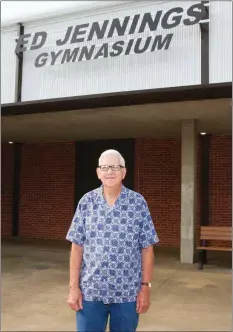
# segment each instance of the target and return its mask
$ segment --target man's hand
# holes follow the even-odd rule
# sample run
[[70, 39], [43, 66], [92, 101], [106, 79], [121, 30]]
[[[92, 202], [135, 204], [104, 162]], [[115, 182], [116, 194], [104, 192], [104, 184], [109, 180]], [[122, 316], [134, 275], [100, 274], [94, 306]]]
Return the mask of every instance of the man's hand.
[[142, 287], [139, 293], [138, 294], [137, 299], [137, 303], [136, 310], [138, 314], [142, 314], [147, 312], [149, 308], [150, 304], [150, 288], [146, 286], [142, 286]]
[[67, 303], [69, 304], [70, 308], [74, 310], [75, 311], [80, 311], [78, 310], [83, 309], [82, 304], [82, 294], [80, 288], [71, 288], [68, 296]]

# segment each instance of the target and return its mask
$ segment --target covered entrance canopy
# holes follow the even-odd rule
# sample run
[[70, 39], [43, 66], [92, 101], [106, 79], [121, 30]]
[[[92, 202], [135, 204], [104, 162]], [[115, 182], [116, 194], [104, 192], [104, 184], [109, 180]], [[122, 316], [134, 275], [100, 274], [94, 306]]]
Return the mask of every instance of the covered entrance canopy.
[[[5, 27], [2, 32], [4, 63], [2, 74], [2, 136], [4, 160], [4, 221], [5, 233], [17, 236], [64, 239], [75, 204], [76, 189], [82, 187], [80, 177], [91, 183], [87, 167], [86, 155], [92, 155], [88, 162], [94, 172], [97, 152], [110, 146], [119, 147], [130, 166], [131, 185], [146, 197], [160, 235], [161, 246], [179, 248], [182, 262], [192, 263], [195, 250], [195, 227], [210, 220], [216, 225], [229, 225], [231, 202], [231, 158], [232, 32], [231, 2], [184, 2], [176, 4], [172, 1], [160, 2], [113, 2], [109, 4], [81, 7], [65, 12], [20, 19]], [[195, 202], [196, 190], [198, 198], [197, 208]], [[208, 215], [208, 201], [211, 207]], [[12, 145], [6, 142], [18, 143]]]
[[74, 98], [67, 98], [9, 104], [4, 105], [2, 109], [2, 141], [8, 141], [19, 142], [68, 141], [98, 139], [127, 138], [148, 137], [181, 136], [182, 120], [189, 119], [196, 120], [196, 133], [206, 132], [208, 134], [231, 134], [231, 99], [232, 89], [230, 83], [215, 86], [201, 87], [169, 90], [161, 89], [154, 91], [145, 91], [94, 96], [86, 96]]
[[[93, 96], [34, 102], [29, 102], [4, 105], [2, 117], [2, 140], [6, 142], [10, 141], [18, 143], [61, 142], [67, 142], [109, 139], [120, 139], [127, 138], [134, 139], [148, 137], [181, 137], [181, 173], [180, 194], [181, 198], [180, 211], [180, 250], [181, 262], [192, 263], [194, 259], [195, 245], [196, 206], [195, 199], [197, 187], [196, 176], [197, 136], [201, 133], [217, 135], [226, 135], [231, 134], [231, 83], [194, 90], [187, 89], [182, 92], [172, 91], [168, 92], [163, 90], [159, 92], [135, 93]], [[208, 178], [204, 165], [200, 171]], [[204, 195], [209, 193], [204, 189]], [[157, 197], [151, 197], [152, 202]]]

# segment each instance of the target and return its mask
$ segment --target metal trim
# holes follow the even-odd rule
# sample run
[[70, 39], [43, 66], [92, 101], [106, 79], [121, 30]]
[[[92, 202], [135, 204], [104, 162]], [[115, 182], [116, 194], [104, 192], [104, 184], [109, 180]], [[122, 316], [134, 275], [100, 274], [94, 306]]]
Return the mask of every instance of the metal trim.
[[202, 23], [200, 23], [201, 35], [201, 84], [209, 84], [209, 4], [210, 6], [209, 1], [202, 1], [202, 5], [203, 3], [205, 7], [205, 13], [202, 19]]

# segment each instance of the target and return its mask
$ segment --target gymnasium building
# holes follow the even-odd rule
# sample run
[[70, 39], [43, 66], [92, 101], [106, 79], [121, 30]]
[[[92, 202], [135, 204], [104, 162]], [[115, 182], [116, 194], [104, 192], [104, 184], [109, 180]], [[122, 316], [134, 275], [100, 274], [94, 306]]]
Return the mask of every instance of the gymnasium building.
[[128, 172], [124, 184], [128, 187], [141, 193], [147, 200], [160, 240], [159, 247], [179, 249], [181, 262], [193, 264], [199, 242], [199, 230], [202, 225], [231, 226], [232, 184], [232, 1], [116, 1], [102, 2], [79, 6], [74, 10], [67, 10], [24, 18], [19, 22], [13, 22], [2, 26], [1, 34], [2, 44], [1, 56], [2, 156], [2, 238], [9, 238], [64, 241], [78, 202], [82, 195], [100, 185], [96, 175], [96, 168], [99, 156], [107, 148], [117, 149], [125, 158]]

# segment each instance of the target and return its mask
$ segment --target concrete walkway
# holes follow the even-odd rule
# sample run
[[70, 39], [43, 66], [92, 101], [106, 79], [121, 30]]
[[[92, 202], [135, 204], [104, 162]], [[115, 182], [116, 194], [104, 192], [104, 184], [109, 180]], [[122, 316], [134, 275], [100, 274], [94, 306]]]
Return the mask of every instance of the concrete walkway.
[[[2, 243], [2, 331], [75, 331], [75, 313], [66, 305], [69, 279], [69, 249], [65, 247], [44, 246], [14, 243]], [[232, 331], [232, 316], [231, 312], [232, 302], [232, 290], [231, 263], [219, 265], [210, 264], [202, 271], [198, 271], [196, 265], [183, 265], [179, 263], [179, 258], [172, 255], [168, 256], [157, 252], [151, 301], [151, 306], [147, 314], [141, 315], [138, 331]]]

